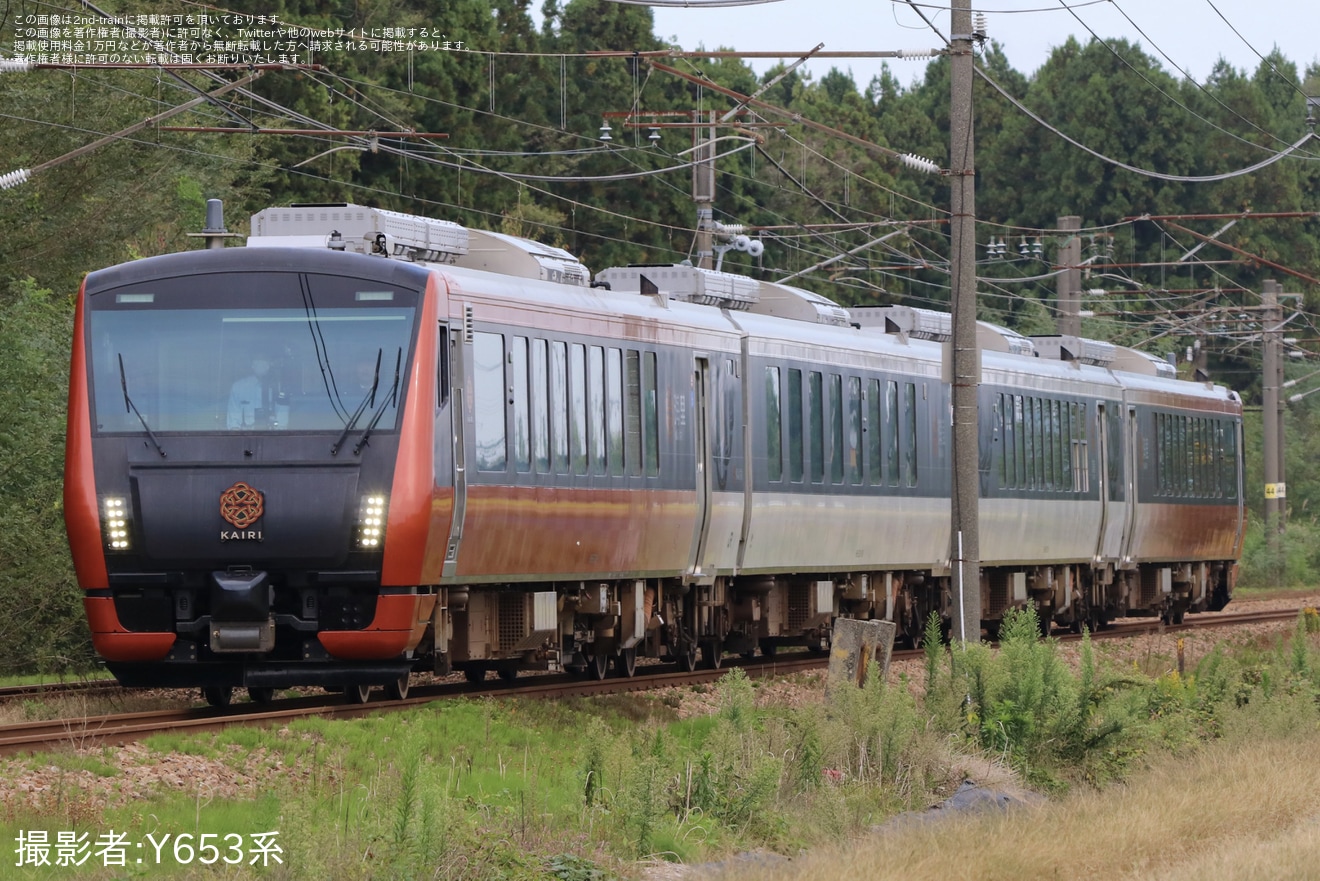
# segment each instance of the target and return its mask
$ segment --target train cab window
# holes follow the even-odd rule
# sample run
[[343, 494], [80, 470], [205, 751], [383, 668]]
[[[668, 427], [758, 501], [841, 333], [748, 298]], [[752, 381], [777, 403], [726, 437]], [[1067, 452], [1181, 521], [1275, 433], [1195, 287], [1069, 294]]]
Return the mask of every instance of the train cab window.
[[810, 477], [812, 483], [822, 483], [824, 479], [824, 440], [823, 377], [821, 372], [811, 370], [809, 374], [808, 391], [808, 425], [809, 435]]
[[548, 359], [547, 342], [542, 339], [532, 339], [530, 376], [532, 411], [532, 451], [536, 472], [543, 474], [550, 473], [549, 395], [548, 390]]
[[584, 344], [573, 344], [570, 349], [569, 376], [570, 430], [572, 473], [576, 475], [586, 475], [588, 461], [587, 448], [587, 403], [586, 380], [586, 353]]
[[[93, 428], [99, 434], [138, 434], [144, 431], [138, 413], [154, 433], [248, 431], [340, 432], [351, 423], [358, 432], [371, 422], [374, 433], [394, 431], [408, 385], [406, 376], [417, 336], [418, 292], [376, 280], [274, 271], [244, 273], [241, 285], [224, 273], [191, 273], [89, 294], [86, 336]], [[358, 387], [357, 365], [370, 361], [374, 367], [366, 389]], [[353, 414], [365, 399], [368, 403], [354, 424]], [[393, 386], [397, 363], [401, 384]], [[125, 406], [126, 391], [136, 412]]]
[[904, 454], [903, 458], [905, 481], [906, 486], [913, 487], [917, 486], [918, 474], [917, 409], [916, 388], [914, 383], [904, 383], [903, 415], [903, 434]]
[[515, 336], [511, 340], [510, 361], [512, 376], [510, 387], [510, 405], [512, 420], [512, 440], [514, 467], [516, 472], [525, 473], [531, 470], [530, 439], [530, 423], [528, 357], [528, 338]]
[[780, 396], [780, 367], [765, 367], [766, 440], [767, 446], [767, 467], [768, 479], [773, 482], [781, 482], [783, 473], [782, 446], [782, 426]]
[[863, 472], [862, 450], [863, 422], [863, 407], [861, 381], [859, 377], [850, 377], [848, 385], [848, 420], [847, 463], [849, 484], [861, 485]]
[[788, 396], [789, 464], [790, 480], [795, 483], [802, 482], [804, 475], [804, 436], [803, 413], [802, 371], [791, 367], [788, 371]]
[[606, 427], [607, 433], [606, 444], [609, 473], [614, 476], [622, 476], [624, 472], [623, 452], [624, 448], [623, 388], [622, 379], [622, 354], [619, 348], [610, 348], [605, 352], [606, 384]]
[[658, 476], [660, 463], [659, 444], [658, 401], [657, 382], [657, 355], [653, 352], [647, 352], [643, 354], [642, 365], [643, 413], [643, 431], [645, 439], [645, 473], [649, 476]]
[[507, 463], [505, 414], [505, 360], [503, 335], [479, 332], [474, 334], [473, 345], [474, 380], [474, 417], [476, 460], [478, 471], [504, 471]]
[[569, 456], [568, 362], [567, 344], [561, 341], [552, 341], [549, 347], [550, 360], [549, 383], [551, 445], [551, 455], [554, 474], [568, 474]]
[[624, 418], [625, 426], [624, 450], [627, 462], [627, 472], [629, 476], [639, 476], [642, 472], [642, 431], [641, 400], [642, 396], [640, 354], [638, 350], [628, 349], [625, 354], [625, 377]]

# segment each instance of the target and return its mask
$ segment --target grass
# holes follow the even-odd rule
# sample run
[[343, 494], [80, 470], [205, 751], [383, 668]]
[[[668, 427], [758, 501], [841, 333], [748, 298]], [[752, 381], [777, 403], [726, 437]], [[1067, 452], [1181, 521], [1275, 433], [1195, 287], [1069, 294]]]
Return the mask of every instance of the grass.
[[1237, 739], [1213, 744], [1185, 759], [1165, 757], [1123, 787], [1079, 791], [1044, 806], [960, 817], [904, 827], [902, 833], [882, 833], [775, 867], [773, 874], [733, 867], [721, 881], [751, 881], [829, 878], [841, 881], [874, 881], [889, 878], [917, 881], [970, 877], [983, 881], [1068, 878], [1133, 879], [1179, 881], [1314, 878], [1320, 842], [1315, 830], [1320, 788], [1320, 770], [1312, 759], [1320, 744], [1320, 735], [1313, 728], [1259, 741]]
[[[304, 720], [278, 729], [239, 728], [211, 735], [161, 735], [128, 750], [71, 751], [9, 763], [0, 808], [0, 831], [13, 855], [20, 832], [87, 833], [93, 841], [112, 830], [146, 846], [168, 833], [184, 849], [123, 867], [41, 867], [0, 864], [0, 878], [213, 877], [199, 862], [200, 835], [237, 836], [247, 849], [257, 833], [277, 832], [283, 863], [275, 867], [229, 866], [221, 874], [229, 879], [598, 879], [637, 876], [639, 860], [709, 861], [748, 851], [812, 855], [810, 862], [757, 863], [757, 877], [948, 877], [1193, 877], [1228, 877], [1248, 865], [1244, 841], [1264, 841], [1281, 878], [1313, 850], [1304, 823], [1320, 809], [1320, 781], [1307, 765], [1320, 737], [1320, 617], [1302, 615], [1289, 638], [1199, 651], [1179, 674], [1161, 648], [1144, 661], [1110, 660], [1085, 644], [1077, 671], [1062, 663], [1056, 642], [1038, 640], [1034, 621], [1026, 615], [1005, 624], [1001, 651], [929, 649], [924, 690], [871, 677], [864, 689], [838, 691], [828, 706], [759, 707], [756, 684], [731, 671], [710, 694], [718, 708], [708, 717], [678, 719], [672, 702], [646, 696], [557, 702], [457, 700], [351, 721]], [[875, 835], [873, 829], [903, 811], [920, 811], [952, 791], [971, 765], [999, 765], [1053, 797], [1045, 807]], [[841, 840], [865, 842], [865, 859], [827, 850]]]

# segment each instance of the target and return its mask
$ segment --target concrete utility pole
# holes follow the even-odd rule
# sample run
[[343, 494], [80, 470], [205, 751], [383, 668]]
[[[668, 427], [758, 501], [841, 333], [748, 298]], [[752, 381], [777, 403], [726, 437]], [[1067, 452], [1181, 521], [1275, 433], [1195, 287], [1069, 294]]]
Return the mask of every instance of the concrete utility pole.
[[1282, 418], [1280, 403], [1281, 343], [1282, 317], [1278, 299], [1283, 287], [1272, 279], [1264, 281], [1262, 291], [1263, 366], [1262, 393], [1263, 460], [1265, 489], [1265, 535], [1271, 548], [1277, 548], [1277, 536], [1283, 532], [1283, 511], [1286, 504], [1286, 489], [1281, 474], [1283, 457]]
[[697, 218], [696, 243], [696, 267], [706, 269], [713, 269], [713, 205], [715, 194], [715, 111], [709, 111], [710, 126], [703, 142], [701, 127], [693, 127], [694, 146], [699, 148], [694, 153], [695, 163], [693, 167], [693, 199], [696, 204]]
[[1066, 269], [1057, 278], [1057, 305], [1056, 328], [1061, 335], [1081, 336], [1080, 313], [1081, 286], [1080, 281], [1081, 242], [1076, 232], [1081, 229], [1081, 216], [1061, 216], [1057, 218], [1058, 229], [1074, 233], [1067, 237], [1060, 251], [1060, 264]]
[[979, 545], [979, 453], [977, 421], [980, 363], [977, 341], [976, 307], [973, 85], [973, 32], [970, 0], [951, 0], [951, 143], [950, 166], [951, 204], [952, 332], [953, 476], [951, 553], [954, 609], [952, 638], [965, 642], [978, 642], [982, 615]]

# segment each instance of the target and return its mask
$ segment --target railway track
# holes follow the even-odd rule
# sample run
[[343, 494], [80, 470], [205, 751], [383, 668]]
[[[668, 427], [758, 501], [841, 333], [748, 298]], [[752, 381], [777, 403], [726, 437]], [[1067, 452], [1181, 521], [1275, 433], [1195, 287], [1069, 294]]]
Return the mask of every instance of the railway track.
[[[475, 685], [463, 682], [416, 686], [405, 700], [389, 701], [376, 697], [366, 704], [346, 704], [340, 695], [291, 698], [264, 704], [240, 704], [226, 709], [198, 708], [135, 712], [34, 722], [0, 726], [0, 755], [131, 742], [164, 732], [212, 732], [236, 725], [277, 725], [311, 717], [340, 719], [355, 718], [385, 709], [393, 710], [422, 705], [438, 699], [461, 697], [513, 697], [543, 699], [601, 695], [714, 682], [732, 667], [741, 667], [751, 678], [765, 678], [823, 669], [828, 663], [828, 656], [803, 652], [777, 655], [774, 659], [731, 660], [719, 669], [682, 672], [667, 664], [639, 666], [635, 677], [589, 680], [562, 674], [535, 676], [509, 682], [492, 682]], [[1286, 609], [1234, 614], [1210, 613], [1189, 616], [1183, 624], [1169, 626], [1158, 619], [1126, 619], [1094, 635], [1094, 639], [1127, 638], [1159, 632], [1172, 633], [1210, 627], [1221, 627], [1295, 619], [1302, 609]], [[39, 697], [120, 688], [110, 680], [90, 680], [51, 686], [24, 686], [0, 690], [0, 698]], [[920, 658], [921, 649], [894, 650], [894, 660]], [[1055, 633], [1055, 638], [1066, 640], [1081, 638], [1073, 633]]]

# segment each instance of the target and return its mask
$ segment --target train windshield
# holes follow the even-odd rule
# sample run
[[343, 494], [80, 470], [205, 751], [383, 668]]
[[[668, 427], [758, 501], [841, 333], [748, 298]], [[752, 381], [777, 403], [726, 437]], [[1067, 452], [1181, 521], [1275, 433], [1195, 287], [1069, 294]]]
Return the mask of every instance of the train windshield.
[[392, 430], [400, 411], [414, 334], [418, 292], [371, 280], [289, 273], [231, 273], [168, 279], [104, 291], [90, 298], [88, 353], [92, 377], [94, 427], [98, 433], [264, 431], [339, 432], [371, 428], [376, 432]]

